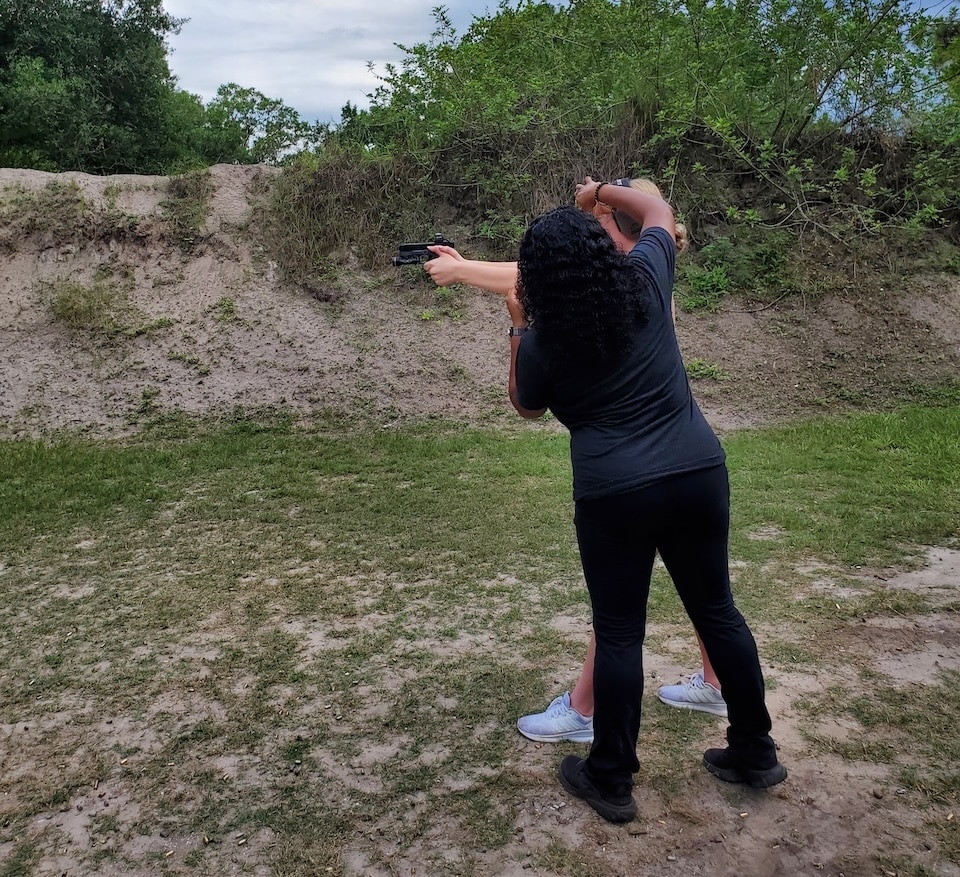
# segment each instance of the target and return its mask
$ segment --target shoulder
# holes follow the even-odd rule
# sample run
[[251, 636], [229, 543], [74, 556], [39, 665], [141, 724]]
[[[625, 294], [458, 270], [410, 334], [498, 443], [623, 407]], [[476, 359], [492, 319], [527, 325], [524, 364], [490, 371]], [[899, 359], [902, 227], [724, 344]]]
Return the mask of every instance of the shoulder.
[[672, 313], [670, 306], [671, 302], [676, 258], [676, 247], [674, 239], [666, 229], [659, 227], [652, 227], [645, 230], [629, 254], [628, 260], [648, 288], [653, 290], [665, 311]]
[[628, 256], [629, 261], [638, 268], [658, 280], [672, 279], [676, 260], [676, 245], [674, 239], [666, 229], [659, 227], [652, 227], [644, 230]]
[[639, 239], [629, 254], [631, 259], [637, 259], [660, 260], [665, 258], [671, 268], [675, 264], [676, 248], [676, 242], [667, 230], [657, 225], [644, 230]]

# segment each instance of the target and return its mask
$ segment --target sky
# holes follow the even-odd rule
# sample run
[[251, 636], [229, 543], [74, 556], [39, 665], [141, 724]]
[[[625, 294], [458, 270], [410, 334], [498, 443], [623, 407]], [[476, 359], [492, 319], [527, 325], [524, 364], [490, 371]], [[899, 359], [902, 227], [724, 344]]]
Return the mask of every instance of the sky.
[[205, 103], [215, 96], [218, 86], [233, 82], [283, 102], [297, 111], [305, 121], [339, 121], [341, 108], [348, 101], [359, 107], [367, 107], [367, 95], [377, 86], [377, 79], [367, 69], [368, 60], [379, 73], [387, 62], [397, 62], [404, 56], [394, 43], [410, 46], [428, 41], [436, 26], [431, 9], [443, 4], [458, 34], [463, 34], [474, 17], [497, 12], [497, 0], [375, 0], [228, 0], [163, 0], [164, 11], [177, 18], [188, 18], [179, 35], [168, 36], [168, 62], [180, 88], [199, 96]]
[[[188, 19], [178, 35], [168, 36], [168, 62], [181, 88], [200, 97], [205, 103], [214, 97], [219, 86], [231, 82], [254, 89], [293, 108], [305, 121], [338, 122], [342, 107], [348, 102], [360, 107], [368, 106], [366, 95], [377, 87], [376, 72], [383, 72], [386, 62], [398, 62], [404, 55], [394, 44], [411, 45], [428, 41], [436, 26], [431, 10], [437, 6], [444, 6], [458, 35], [464, 34], [474, 17], [497, 13], [498, 0], [289, 0], [164, 0], [163, 8], [174, 17]], [[917, 0], [926, 9], [941, 13], [956, 0]], [[368, 71], [367, 61], [374, 63], [374, 73]]]

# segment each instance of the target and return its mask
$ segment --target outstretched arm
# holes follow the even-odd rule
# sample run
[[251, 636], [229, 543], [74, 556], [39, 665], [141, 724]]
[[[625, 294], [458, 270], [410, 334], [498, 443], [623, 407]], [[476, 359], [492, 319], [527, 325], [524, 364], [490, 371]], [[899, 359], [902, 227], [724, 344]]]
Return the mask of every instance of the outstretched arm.
[[518, 275], [517, 262], [489, 262], [466, 259], [453, 248], [442, 245], [432, 245], [427, 248], [437, 256], [423, 264], [424, 269], [438, 286], [447, 286], [454, 283], [463, 283], [506, 296], [515, 289]]

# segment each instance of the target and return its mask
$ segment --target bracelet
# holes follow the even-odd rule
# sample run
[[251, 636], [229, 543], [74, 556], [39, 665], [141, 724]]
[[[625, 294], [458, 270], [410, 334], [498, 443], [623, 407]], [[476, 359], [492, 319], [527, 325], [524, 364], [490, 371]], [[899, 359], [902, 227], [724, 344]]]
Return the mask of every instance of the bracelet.
[[600, 204], [599, 194], [602, 187], [608, 183], [604, 182], [601, 182], [596, 185], [594, 194], [594, 198], [595, 206]]
[[529, 329], [529, 326], [511, 326], [508, 330], [508, 337], [515, 337], [524, 335]]

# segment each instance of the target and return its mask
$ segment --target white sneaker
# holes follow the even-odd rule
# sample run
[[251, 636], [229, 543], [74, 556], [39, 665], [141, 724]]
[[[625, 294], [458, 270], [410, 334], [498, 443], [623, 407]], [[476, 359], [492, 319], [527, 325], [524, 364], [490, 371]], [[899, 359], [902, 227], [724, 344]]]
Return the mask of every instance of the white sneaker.
[[584, 717], [571, 706], [569, 691], [553, 700], [544, 712], [521, 717], [516, 724], [520, 733], [529, 739], [539, 742], [554, 742], [565, 741], [593, 743], [593, 717]]
[[689, 677], [681, 684], [661, 687], [658, 692], [659, 699], [664, 703], [675, 708], [696, 710], [706, 712], [718, 716], [727, 717], [727, 706], [719, 689], [705, 681], [702, 670]]

